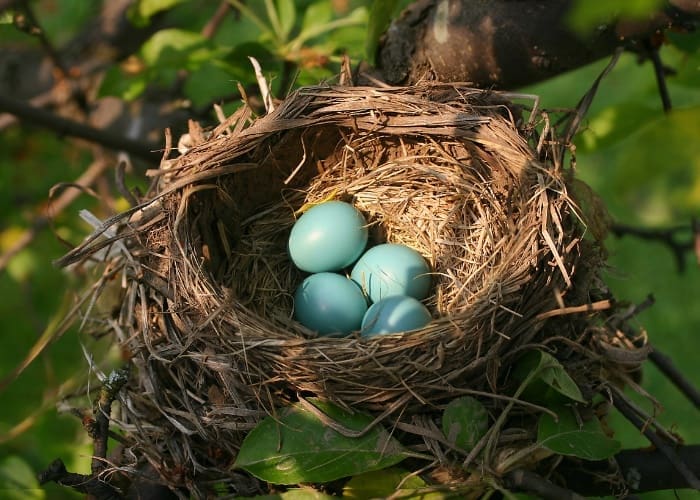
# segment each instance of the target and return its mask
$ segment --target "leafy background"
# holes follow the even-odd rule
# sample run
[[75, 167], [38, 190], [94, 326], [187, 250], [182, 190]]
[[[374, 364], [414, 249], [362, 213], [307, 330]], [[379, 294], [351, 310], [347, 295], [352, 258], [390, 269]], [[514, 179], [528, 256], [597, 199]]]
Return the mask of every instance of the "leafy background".
[[[347, 52], [355, 62], [363, 58], [368, 30], [379, 30], [370, 13], [372, 1], [310, 1], [230, 2], [243, 10], [241, 17], [229, 16], [211, 40], [199, 34], [215, 8], [215, 1], [141, 0], [133, 13], [133, 22], [146, 23], [164, 7], [174, 28], [158, 31], [127, 64], [109, 66], [99, 93], [134, 100], [153, 82], [167, 89], [182, 75], [171, 68], [185, 68], [183, 93], [195, 108], [205, 109], [218, 98], [232, 94], [238, 82], [245, 87], [255, 84], [248, 56], [254, 55], [272, 81], [274, 93], [284, 94], [285, 89], [331, 77], [337, 70], [341, 54]], [[678, 70], [668, 81], [675, 110], [664, 115], [651, 66], [625, 54], [601, 85], [583, 131], [576, 140], [578, 173], [602, 197], [615, 221], [635, 226], [666, 227], [687, 225], [700, 209], [700, 35], [677, 35], [660, 51], [664, 62]], [[56, 457], [62, 457], [70, 471], [89, 471], [91, 446], [76, 417], [56, 410], [56, 402], [85, 380], [89, 371], [80, 344], [89, 341], [72, 329], [53, 343], [16, 381], [0, 392], [0, 498], [61, 498], [74, 496], [54, 486], [39, 489], [34, 475]], [[89, 228], [76, 217], [77, 209], [89, 208], [102, 217], [110, 211], [86, 193], [40, 232], [32, 244], [13, 258], [0, 276], [0, 344], [0, 378], [10, 374], [65, 308], [64, 291], [80, 287], [80, 279], [52, 266], [52, 262], [67, 249], [60, 239], [77, 243]], [[671, 252], [661, 244], [609, 237], [607, 241], [610, 257], [606, 279], [618, 298], [640, 303], [652, 292], [657, 303], [638, 317], [654, 344], [672, 357], [690, 380], [700, 386], [700, 372], [695, 370], [700, 322], [700, 269], [690, 254], [684, 274], [678, 273]], [[91, 161], [90, 153], [74, 144], [28, 125], [4, 129], [0, 138], [0, 252], [5, 252], [23, 236], [46, 206], [49, 191], [55, 184], [76, 179]], [[691, 443], [700, 443], [696, 409], [649, 363], [644, 367], [644, 386], [664, 404], [659, 419]], [[35, 3], [36, 13], [49, 38], [59, 46], [89, 22], [99, 5], [81, 0], [43, 0]], [[572, 108], [608, 62], [602, 61], [523, 90], [540, 95], [545, 108]], [[0, 48], [37, 43], [0, 18]], [[622, 419], [613, 414], [612, 423], [625, 447], [647, 446], [646, 441]], [[386, 2], [383, 8], [392, 11], [407, 2]], [[591, 11], [581, 9], [576, 22], [585, 22]], [[667, 492], [645, 495], [666, 499]], [[116, 197], [112, 209], [118, 209], [123, 201]], [[238, 105], [235, 101], [226, 105], [227, 112]], [[269, 15], [269, 7], [279, 14], [277, 19]], [[363, 480], [352, 483], [361, 492]], [[691, 498], [690, 492], [680, 492], [680, 498]]]

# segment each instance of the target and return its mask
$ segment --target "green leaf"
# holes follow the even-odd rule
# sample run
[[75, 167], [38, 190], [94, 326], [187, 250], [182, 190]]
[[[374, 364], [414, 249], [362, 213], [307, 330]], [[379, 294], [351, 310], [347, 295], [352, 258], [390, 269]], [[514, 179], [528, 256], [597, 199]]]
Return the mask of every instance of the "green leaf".
[[427, 500], [438, 500], [446, 498], [442, 493], [434, 492], [420, 492], [428, 486], [425, 481], [419, 477], [399, 468], [394, 467], [378, 471], [372, 471], [354, 476], [345, 486], [343, 490], [343, 498], [363, 500], [369, 498], [407, 498]]
[[280, 37], [282, 41], [287, 41], [296, 21], [296, 8], [293, 0], [276, 0], [276, 8], [280, 29]]
[[[529, 352], [524, 355], [517, 361], [514, 376], [517, 380], [524, 381], [531, 377], [536, 381], [538, 380], [556, 392], [572, 400], [584, 403], [586, 402], [576, 384], [556, 358], [542, 351], [535, 350]], [[522, 394], [526, 399], [537, 401], [546, 400], [545, 396], [537, 386], [537, 384], [533, 384]]]
[[2, 492], [2, 498], [9, 500], [40, 500], [45, 498], [45, 492], [39, 485], [34, 473], [30, 466], [21, 458], [15, 455], [11, 455], [4, 458], [0, 463], [0, 492]]
[[367, 38], [365, 50], [368, 61], [374, 65], [379, 40], [382, 35], [390, 25], [398, 0], [373, 0], [371, 8], [369, 18]]
[[211, 43], [199, 33], [175, 28], [157, 31], [142, 47], [141, 52], [144, 62], [149, 66], [165, 68], [176, 71], [180, 69], [195, 70], [203, 63], [221, 57], [227, 53], [226, 49], [214, 47]]
[[184, 93], [194, 106], [198, 107], [206, 105], [218, 99], [222, 99], [237, 92], [237, 86], [231, 73], [225, 65], [214, 62], [206, 63], [188, 77], [184, 85]]
[[336, 497], [323, 493], [315, 489], [306, 487], [300, 488], [291, 488], [286, 491], [279, 494], [260, 495], [253, 497], [235, 497], [241, 500], [332, 500], [338, 497]]
[[117, 66], [110, 66], [105, 73], [98, 92], [98, 97], [115, 96], [128, 101], [132, 101], [141, 95], [147, 86], [148, 80], [146, 74], [131, 75], [127, 75]]
[[[399, 462], [409, 455], [402, 447], [383, 427], [377, 425], [359, 437], [348, 437], [326, 426], [316, 414], [299, 403], [281, 410], [277, 417], [266, 417], [245, 438], [233, 467], [244, 469], [260, 479], [277, 484], [294, 484], [302, 482], [325, 482], [369, 471], [383, 469]], [[372, 417], [359, 413], [351, 414], [335, 405], [310, 398], [311, 403], [329, 418], [346, 428], [355, 431], [363, 431], [372, 423]]]
[[150, 22], [151, 17], [158, 13], [169, 9], [183, 2], [185, 0], [138, 0], [129, 8], [128, 15], [130, 21], [137, 26], [147, 26]]
[[308, 6], [305, 11], [302, 21], [301, 30], [302, 32], [311, 30], [315, 30], [331, 21], [333, 16], [332, 4], [326, 0], [320, 0]]
[[448, 441], [463, 449], [471, 449], [481, 439], [488, 429], [489, 416], [484, 406], [479, 401], [472, 397], [468, 396], [464, 396], [453, 400], [448, 404], [443, 413], [442, 418], [442, 429]]
[[607, 23], [620, 18], [633, 19], [642, 19], [655, 12], [660, 10], [665, 2], [662, 0], [612, 0], [593, 2], [589, 0], [576, 0], [569, 13], [569, 23], [572, 28], [580, 33], [588, 34], [600, 24]]
[[548, 414], [542, 414], [539, 420], [537, 443], [543, 447], [561, 455], [575, 456], [587, 460], [603, 460], [616, 454], [621, 448], [620, 442], [605, 435], [602, 430], [599, 420], [595, 418], [579, 423], [572, 410], [566, 407], [561, 407], [556, 410], [558, 421]]

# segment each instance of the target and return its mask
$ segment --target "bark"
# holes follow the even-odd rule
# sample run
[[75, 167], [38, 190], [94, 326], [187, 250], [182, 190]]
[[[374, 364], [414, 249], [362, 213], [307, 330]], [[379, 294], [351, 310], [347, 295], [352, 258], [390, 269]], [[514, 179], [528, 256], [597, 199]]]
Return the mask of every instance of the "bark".
[[586, 35], [581, 35], [570, 28], [567, 19], [573, 0], [418, 0], [409, 6], [388, 30], [380, 44], [376, 62], [382, 78], [393, 84], [411, 83], [425, 78], [446, 81], [470, 82], [477, 86], [511, 89], [534, 83], [582, 66], [611, 54], [621, 45], [641, 51], [645, 48], [640, 42], [661, 30], [671, 27], [686, 27], [700, 11], [700, 2], [689, 0], [671, 0], [667, 8], [642, 21], [619, 19], [609, 24], [602, 24]]

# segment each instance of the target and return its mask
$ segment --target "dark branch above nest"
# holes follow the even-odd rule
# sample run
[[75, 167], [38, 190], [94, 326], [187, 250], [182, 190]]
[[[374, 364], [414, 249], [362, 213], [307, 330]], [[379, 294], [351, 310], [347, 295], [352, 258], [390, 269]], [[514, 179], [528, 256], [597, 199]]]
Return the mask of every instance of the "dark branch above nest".
[[644, 21], [618, 20], [598, 27], [586, 36], [579, 35], [567, 22], [574, 0], [492, 0], [488, 2], [468, 0], [420, 0], [411, 4], [386, 33], [377, 52], [377, 64], [383, 78], [391, 84], [416, 82], [427, 77], [442, 81], [469, 81], [477, 87], [511, 89], [537, 82], [580, 67], [611, 54], [620, 46], [639, 52], [643, 57], [652, 57], [645, 42], [658, 31], [668, 28], [690, 29], [700, 13], [700, 4], [686, 0], [669, 0], [665, 7]]

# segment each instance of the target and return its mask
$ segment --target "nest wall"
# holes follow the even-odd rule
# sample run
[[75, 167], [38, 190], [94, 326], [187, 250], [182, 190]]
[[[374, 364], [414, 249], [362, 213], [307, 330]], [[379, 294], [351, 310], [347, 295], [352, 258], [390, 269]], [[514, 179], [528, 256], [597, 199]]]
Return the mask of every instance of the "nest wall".
[[[579, 366], [576, 376], [582, 386], [595, 385], [599, 372], [594, 363], [582, 368], [584, 355], [570, 345], [589, 342], [600, 321], [596, 314], [558, 315], [566, 306], [590, 304], [601, 292], [597, 275], [601, 262], [600, 249], [585, 238], [586, 227], [570, 194], [570, 172], [561, 167], [557, 144], [527, 128], [516, 107], [502, 95], [458, 85], [430, 84], [407, 88], [322, 86], [299, 89], [268, 114], [256, 118], [246, 106], [211, 131], [191, 124], [192, 149], [172, 159], [168, 150], [151, 191], [138, 206], [105, 224], [121, 227], [118, 238], [130, 249], [114, 258], [128, 276], [116, 334], [128, 351], [135, 369], [123, 400], [120, 421], [138, 449], [173, 485], [188, 482], [171, 471], [183, 463], [194, 473], [229, 475], [228, 468], [245, 433], [273, 409], [310, 394], [387, 419], [415, 424], [458, 394], [478, 394], [495, 413], [508, 369], [523, 350], [559, 337], [570, 347], [561, 351]], [[318, 337], [293, 319], [293, 290], [305, 276], [290, 263], [286, 244], [291, 227], [303, 208], [330, 198], [352, 202], [370, 222], [370, 243], [391, 242], [407, 244], [423, 254], [432, 269], [433, 293], [426, 302], [435, 320], [422, 330], [367, 339]], [[83, 258], [98, 247], [95, 238], [68, 256], [72, 260]]]

